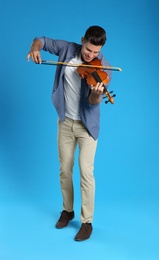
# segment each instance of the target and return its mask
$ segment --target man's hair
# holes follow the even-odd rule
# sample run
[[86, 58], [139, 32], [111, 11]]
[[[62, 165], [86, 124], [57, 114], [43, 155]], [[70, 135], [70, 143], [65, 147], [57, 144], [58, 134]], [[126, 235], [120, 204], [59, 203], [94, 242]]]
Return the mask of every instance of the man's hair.
[[84, 40], [89, 42], [94, 45], [98, 46], [102, 45], [103, 46], [105, 44], [106, 40], [106, 32], [102, 27], [98, 26], [90, 26], [86, 31], [84, 36]]

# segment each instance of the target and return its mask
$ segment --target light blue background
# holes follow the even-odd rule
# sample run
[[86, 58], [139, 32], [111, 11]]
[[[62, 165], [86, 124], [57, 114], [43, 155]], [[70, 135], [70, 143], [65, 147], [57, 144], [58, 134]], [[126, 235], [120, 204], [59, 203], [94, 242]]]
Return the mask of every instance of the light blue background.
[[[0, 9], [1, 46], [0, 79], [0, 259], [5, 260], [81, 259], [120, 260], [159, 260], [159, 254], [159, 151], [159, 107], [158, 103], [159, 93], [158, 72], [159, 49], [159, 2], [154, 0], [88, 1], [83, 2], [40, 0], [29, 1], [25, 0], [21, 1], [1, 0]], [[94, 221], [94, 231], [91, 239], [81, 244], [74, 242], [73, 238], [80, 227], [79, 219], [80, 211], [79, 173], [77, 161], [77, 152], [74, 171], [75, 191], [75, 204], [76, 218], [67, 229], [58, 231], [54, 227], [55, 223], [58, 218], [62, 203], [59, 184], [59, 164], [57, 154], [57, 115], [51, 101], [51, 96], [55, 67], [51, 66], [36, 65], [32, 62], [27, 63], [26, 58], [32, 41], [35, 36], [43, 36], [79, 42], [85, 31], [89, 26], [96, 24], [106, 28], [108, 40], [102, 51], [111, 64], [122, 68], [123, 72], [113, 72], [113, 77], [110, 87], [116, 94], [115, 105], [101, 105], [101, 127], [95, 166], [96, 188], [96, 203]], [[42, 51], [42, 59], [57, 59]]]

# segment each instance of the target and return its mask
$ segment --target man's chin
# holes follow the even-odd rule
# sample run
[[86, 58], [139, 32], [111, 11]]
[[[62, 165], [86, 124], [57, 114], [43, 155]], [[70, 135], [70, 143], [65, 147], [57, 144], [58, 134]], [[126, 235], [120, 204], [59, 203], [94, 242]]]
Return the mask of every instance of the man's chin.
[[93, 59], [86, 59], [85, 57], [84, 62], [90, 63], [89, 62], [93, 61], [91, 60]]

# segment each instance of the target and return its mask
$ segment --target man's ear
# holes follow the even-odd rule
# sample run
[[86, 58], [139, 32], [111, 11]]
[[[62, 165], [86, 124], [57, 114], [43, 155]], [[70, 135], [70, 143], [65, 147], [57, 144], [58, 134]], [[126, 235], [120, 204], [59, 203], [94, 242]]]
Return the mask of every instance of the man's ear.
[[83, 45], [85, 41], [83, 36], [81, 39], [81, 42]]

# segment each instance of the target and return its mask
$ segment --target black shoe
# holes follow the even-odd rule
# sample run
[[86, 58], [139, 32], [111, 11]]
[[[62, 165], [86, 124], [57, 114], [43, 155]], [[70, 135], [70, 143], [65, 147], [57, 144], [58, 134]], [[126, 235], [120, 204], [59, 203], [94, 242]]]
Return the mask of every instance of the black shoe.
[[75, 237], [76, 242], [77, 241], [81, 241], [85, 240], [89, 238], [92, 232], [93, 228], [91, 223], [83, 223], [79, 231]]
[[59, 219], [57, 223], [56, 224], [56, 228], [58, 228], [58, 229], [66, 227], [68, 225], [69, 221], [73, 219], [74, 217], [74, 211], [70, 212], [69, 212], [65, 210], [63, 210]]

